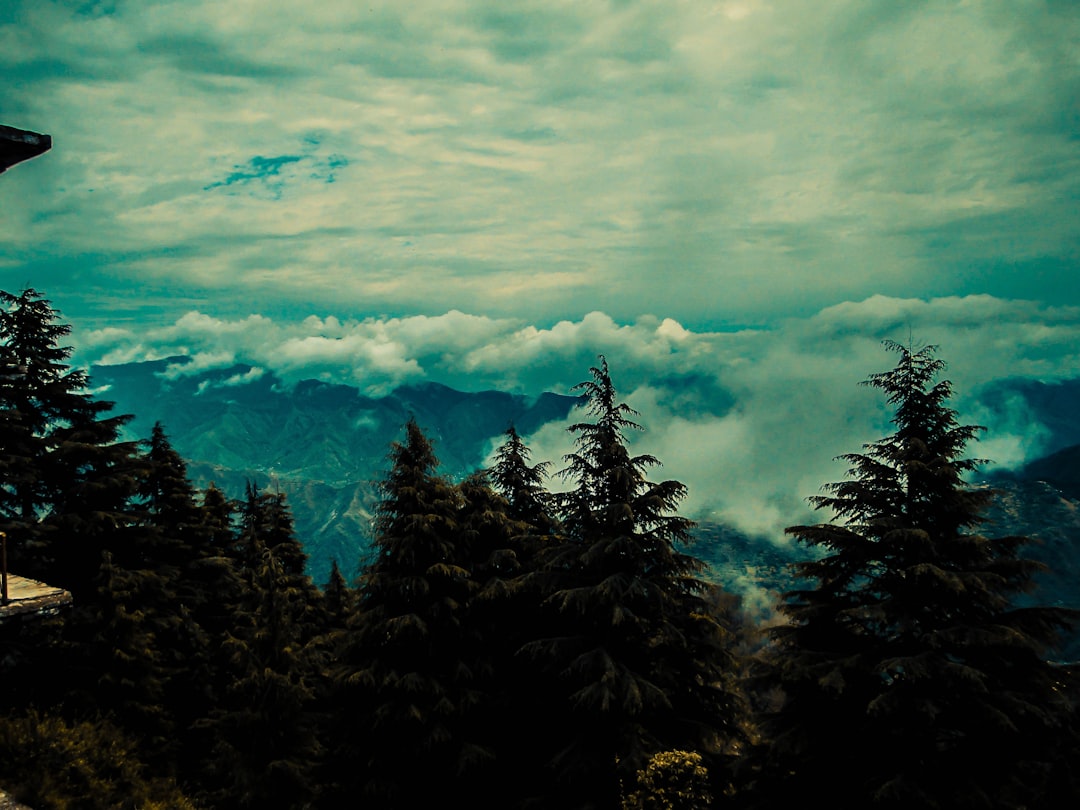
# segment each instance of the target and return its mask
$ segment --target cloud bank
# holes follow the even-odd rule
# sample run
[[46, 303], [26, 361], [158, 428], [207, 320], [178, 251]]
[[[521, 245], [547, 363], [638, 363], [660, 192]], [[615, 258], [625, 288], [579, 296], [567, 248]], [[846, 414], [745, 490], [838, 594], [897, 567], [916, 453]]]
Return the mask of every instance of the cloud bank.
[[67, 315], [85, 323], [167, 323], [190, 310], [296, 319], [312, 312], [436, 318], [451, 309], [550, 326], [600, 310], [624, 325], [652, 312], [699, 331], [775, 322], [870, 296], [937, 298], [974, 294], [1077, 305], [1078, 128], [1080, 5], [1068, 2], [867, 2], [863, 0], [601, 0], [590, 3], [528, 0], [498, 7], [473, 0], [324, 0], [315, 7], [290, 0], [7, 0], [0, 11], [0, 107], [8, 124], [52, 133], [54, 150], [4, 177], [2, 191], [18, 202], [0, 220], [0, 271], [7, 284], [31, 283], [52, 292]]
[[[433, 380], [469, 390], [567, 391], [604, 352], [620, 386], [650, 429], [635, 440], [666, 462], [663, 472], [691, 484], [691, 503], [763, 531], [803, 509], [803, 498], [841, 473], [829, 459], [882, 434], [888, 416], [859, 380], [891, 364], [880, 339], [940, 344], [966, 415], [991, 427], [979, 453], [1011, 465], [1040, 452], [1048, 436], [1018, 401], [1003, 410], [981, 407], [978, 387], [1007, 376], [1053, 379], [1076, 374], [1080, 174], [1080, 50], [1080, 5], [1074, 2], [801, 0], [526, 0], [500, 5], [474, 0], [323, 0], [315, 5], [288, 0], [8, 0], [0, 5], [0, 104], [5, 124], [50, 133], [53, 150], [5, 174], [0, 185], [0, 289], [43, 289], [76, 328], [80, 361], [119, 361], [183, 354], [194, 358], [175, 375], [245, 360], [259, 373], [341, 380], [378, 394], [404, 383]], [[557, 459], [558, 435], [531, 437]]]
[[[871, 373], [892, 367], [895, 357], [881, 348], [882, 339], [937, 345], [957, 394], [954, 403], [965, 421], [987, 424], [989, 431], [972, 453], [1010, 467], [1043, 452], [1048, 433], [1017, 400], [1010, 409], [989, 410], [978, 396], [987, 384], [1013, 376], [1049, 381], [1074, 377], [1080, 365], [1080, 309], [976, 296], [925, 300], [876, 297], [826, 308], [810, 317], [789, 319], [773, 328], [718, 332], [693, 331], [670, 319], [644, 317], [624, 324], [599, 311], [548, 328], [451, 311], [442, 315], [348, 320], [311, 316], [299, 321], [280, 321], [257, 315], [228, 320], [191, 311], [167, 327], [148, 331], [113, 328], [75, 332], [79, 363], [115, 363], [184, 355], [194, 360], [169, 367], [173, 376], [245, 362], [255, 367], [248, 376], [227, 380], [232, 386], [271, 371], [287, 384], [311, 378], [352, 384], [375, 396], [406, 383], [437, 382], [463, 390], [499, 389], [529, 394], [569, 392], [605, 354], [622, 398], [640, 412], [645, 432], [631, 436], [636, 450], [657, 456], [665, 466], [655, 474], [689, 484], [688, 512], [729, 522], [750, 534], [779, 540], [782, 527], [807, 516], [805, 498], [845, 472], [833, 459], [887, 433], [889, 414], [876, 392], [858, 384]], [[535, 458], [558, 462], [570, 448], [563, 425], [549, 425], [529, 438]]]

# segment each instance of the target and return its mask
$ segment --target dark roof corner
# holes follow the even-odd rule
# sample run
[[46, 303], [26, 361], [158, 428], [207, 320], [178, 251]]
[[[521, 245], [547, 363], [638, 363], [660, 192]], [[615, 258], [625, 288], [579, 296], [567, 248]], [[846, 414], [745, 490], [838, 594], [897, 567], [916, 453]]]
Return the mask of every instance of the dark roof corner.
[[0, 174], [14, 165], [37, 156], [49, 150], [52, 145], [52, 138], [48, 135], [18, 129], [0, 124]]

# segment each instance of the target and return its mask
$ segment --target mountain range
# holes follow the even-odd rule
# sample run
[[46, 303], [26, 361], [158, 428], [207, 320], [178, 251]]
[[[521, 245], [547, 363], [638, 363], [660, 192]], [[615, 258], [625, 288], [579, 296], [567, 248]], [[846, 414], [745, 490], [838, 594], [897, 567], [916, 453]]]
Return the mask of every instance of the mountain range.
[[[308, 380], [289, 387], [274, 375], [244, 364], [214, 370], [196, 370], [185, 357], [172, 357], [154, 361], [93, 367], [89, 373], [97, 397], [114, 402], [115, 413], [132, 414], [128, 438], [146, 438], [155, 422], [161, 422], [174, 447], [186, 458], [192, 483], [201, 489], [213, 482], [230, 497], [242, 497], [248, 482], [285, 494], [293, 512], [297, 533], [309, 556], [309, 571], [317, 583], [325, 582], [334, 559], [347, 574], [357, 572], [369, 547], [371, 519], [390, 447], [409, 418], [414, 418], [432, 439], [444, 473], [458, 479], [482, 466], [511, 423], [525, 436], [549, 422], [565, 420], [578, 399], [549, 392], [533, 397], [496, 391], [463, 392], [435, 383], [403, 386], [381, 397], [367, 396], [354, 386]], [[998, 490], [985, 533], [1032, 535], [1035, 540], [1029, 553], [1049, 566], [1031, 600], [1080, 608], [1080, 380], [1051, 384], [1028, 380], [1001, 380], [983, 389], [980, 402], [989, 413], [1015, 408], [1017, 399], [1048, 432], [1049, 454], [1013, 470], [997, 470], [975, 483]], [[709, 564], [711, 576], [741, 595], [747, 607], [760, 616], [771, 612], [778, 593], [793, 584], [787, 566], [803, 552], [800, 548], [746, 536], [728, 525], [699, 522], [693, 552]], [[1080, 633], [1066, 645], [1067, 656], [1080, 659]]]
[[383, 397], [367, 397], [354, 387], [309, 380], [288, 388], [273, 374], [260, 374], [250, 365], [176, 374], [191, 361], [181, 356], [152, 361], [92, 367], [91, 383], [98, 398], [114, 402], [114, 412], [132, 415], [127, 438], [147, 438], [155, 422], [161, 422], [173, 446], [187, 461], [192, 483], [203, 489], [212, 482], [230, 497], [242, 497], [247, 483], [285, 493], [294, 515], [297, 533], [309, 556], [309, 569], [316, 582], [324, 582], [335, 559], [345, 572], [356, 568], [368, 546], [372, 510], [392, 442], [399, 438], [405, 421], [414, 417], [433, 441], [442, 472], [457, 479], [477, 470], [511, 424], [525, 436], [549, 421], [565, 419], [578, 399], [548, 392], [535, 398], [495, 391], [465, 393], [434, 383], [401, 387]]

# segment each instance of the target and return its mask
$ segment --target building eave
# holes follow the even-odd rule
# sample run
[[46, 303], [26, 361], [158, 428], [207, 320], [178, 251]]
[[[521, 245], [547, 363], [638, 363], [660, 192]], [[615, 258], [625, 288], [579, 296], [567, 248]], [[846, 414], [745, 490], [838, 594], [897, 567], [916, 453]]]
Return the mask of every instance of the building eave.
[[49, 135], [18, 129], [0, 124], [0, 173], [19, 163], [35, 157], [49, 150], [52, 145], [52, 139]]

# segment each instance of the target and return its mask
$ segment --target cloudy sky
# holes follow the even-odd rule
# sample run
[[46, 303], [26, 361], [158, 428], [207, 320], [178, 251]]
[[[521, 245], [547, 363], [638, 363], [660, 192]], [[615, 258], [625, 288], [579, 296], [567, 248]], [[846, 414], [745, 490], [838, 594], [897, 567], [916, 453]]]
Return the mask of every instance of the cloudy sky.
[[[402, 383], [434, 380], [464, 388], [566, 391], [605, 352], [620, 386], [651, 428], [641, 442], [690, 484], [695, 502], [764, 526], [783, 520], [834, 471], [829, 458], [877, 437], [884, 424], [880, 403], [856, 382], [892, 364], [880, 340], [937, 344], [961, 393], [1009, 375], [1052, 380], [1079, 376], [1080, 6], [1071, 0], [603, 0], [358, 2], [354, 0], [5, 0], [0, 5], [0, 123], [53, 135], [54, 149], [0, 178], [0, 289], [40, 288], [74, 325], [77, 355], [83, 362], [192, 354], [197, 368], [246, 360], [289, 379], [320, 375], [382, 392]], [[979, 453], [1012, 464], [1043, 451], [1045, 432], [1021, 411], [995, 419]], [[986, 417], [969, 395], [964, 415]], [[738, 481], [743, 497], [717, 496]]]

